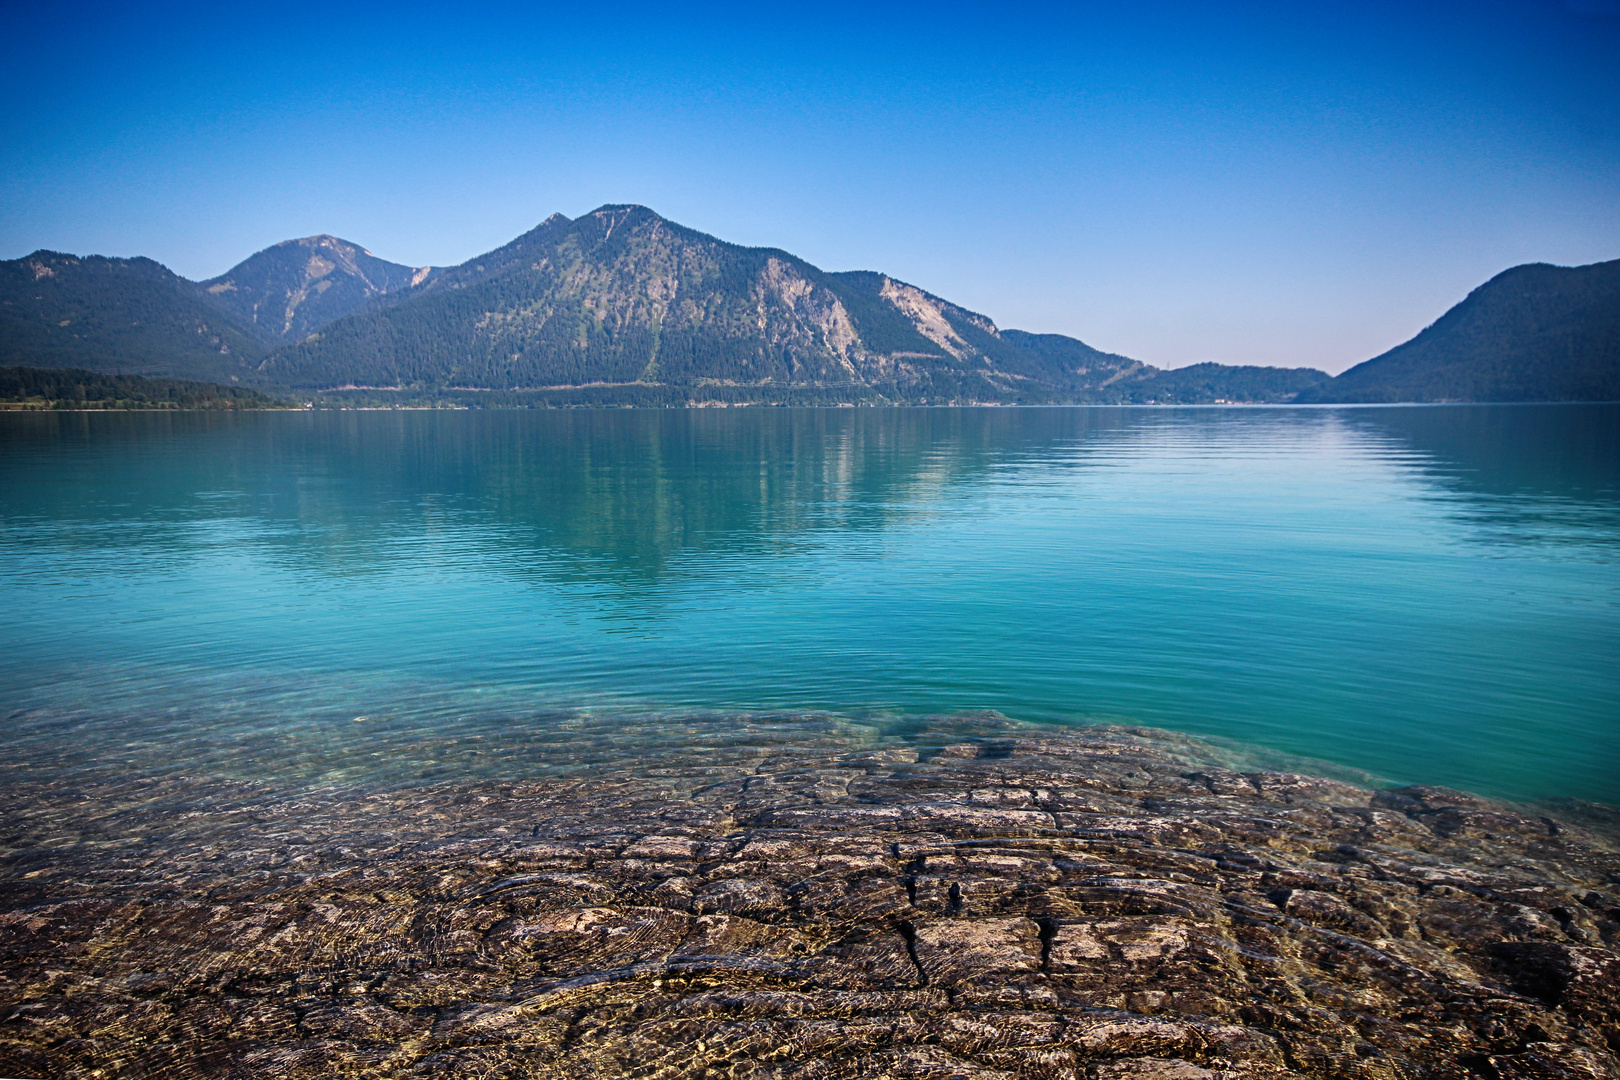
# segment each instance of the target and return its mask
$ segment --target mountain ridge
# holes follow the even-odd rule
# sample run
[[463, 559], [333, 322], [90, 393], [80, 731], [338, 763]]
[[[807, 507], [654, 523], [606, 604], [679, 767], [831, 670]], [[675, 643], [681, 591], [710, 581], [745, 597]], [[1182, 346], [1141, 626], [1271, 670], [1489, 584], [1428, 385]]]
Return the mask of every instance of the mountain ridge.
[[1411, 400], [1561, 400], [1620, 391], [1620, 261], [1570, 269], [1529, 263], [1493, 277], [1413, 339], [1334, 378], [1314, 369], [1200, 364], [1166, 371], [1063, 335], [1000, 328], [988, 317], [879, 271], [826, 271], [780, 248], [739, 246], [671, 221], [638, 204], [607, 204], [577, 218], [554, 214], [506, 244], [450, 267], [413, 267], [381, 259], [359, 244], [326, 233], [271, 244], [217, 277], [190, 283], [154, 261], [42, 252], [0, 263], [0, 363], [199, 379], [344, 401], [517, 405], [1322, 403]]
[[[599, 384], [717, 384], [812, 388], [932, 387], [938, 381], [953, 398], [966, 392], [990, 400], [1002, 400], [1031, 358], [1003, 344], [990, 320], [892, 278], [869, 272], [830, 274], [781, 249], [742, 247], [676, 224], [641, 206], [612, 203], [573, 220], [557, 214], [508, 244], [445, 271], [408, 299], [339, 320], [318, 337], [282, 350], [270, 361], [270, 376], [294, 386], [316, 387], [340, 375], [374, 384], [552, 388]], [[996, 371], [997, 358], [1014, 371]]]
[[[671, 221], [638, 204], [608, 204], [574, 220], [556, 213], [511, 243], [442, 271], [421, 288], [357, 313], [275, 353], [266, 364], [269, 377], [287, 385], [328, 393], [344, 385], [549, 392], [605, 387], [690, 388], [689, 400], [717, 398], [716, 387], [753, 387], [761, 401], [915, 403], [1039, 403], [1159, 400], [1158, 369], [1092, 348], [1077, 339], [1000, 330], [990, 318], [875, 270], [828, 272], [780, 248], [739, 246]], [[1308, 368], [1271, 378], [1263, 400], [1283, 400], [1328, 376]], [[1254, 397], [1254, 368], [1230, 368], [1236, 381], [1226, 392], [1243, 400]]]

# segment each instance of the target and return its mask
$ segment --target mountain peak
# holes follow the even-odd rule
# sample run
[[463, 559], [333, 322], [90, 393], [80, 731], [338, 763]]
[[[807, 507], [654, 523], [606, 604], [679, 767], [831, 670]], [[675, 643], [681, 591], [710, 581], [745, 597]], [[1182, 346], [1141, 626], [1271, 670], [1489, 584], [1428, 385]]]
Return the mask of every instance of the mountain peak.
[[648, 207], [638, 204], [606, 204], [587, 214], [584, 218], [593, 219], [604, 230], [603, 239], [609, 237], [622, 225], [629, 221], [663, 223], [667, 221]]
[[357, 244], [329, 234], [316, 234], [309, 236], [291, 239], [279, 242], [264, 250], [269, 251], [279, 249], [299, 247], [304, 248], [325, 248], [339, 250], [366, 251]]
[[639, 211], [656, 218], [663, 220], [657, 213], [646, 206], [641, 204], [605, 204], [590, 212], [590, 216], [597, 216], [635, 212]]
[[431, 276], [432, 268], [415, 269], [378, 258], [360, 245], [329, 234], [318, 234], [279, 242], [258, 252], [220, 276], [201, 283], [208, 298], [254, 327], [269, 345], [301, 339], [325, 324], [364, 305], [377, 296], [416, 286]]

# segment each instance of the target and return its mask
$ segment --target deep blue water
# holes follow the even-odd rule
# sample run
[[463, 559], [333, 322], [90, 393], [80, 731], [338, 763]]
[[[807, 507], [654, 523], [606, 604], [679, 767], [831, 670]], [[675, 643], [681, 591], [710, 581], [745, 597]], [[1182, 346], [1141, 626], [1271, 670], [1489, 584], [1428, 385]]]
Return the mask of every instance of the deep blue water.
[[[820, 709], [882, 725], [922, 714], [989, 709], [1029, 721], [1146, 723], [1362, 769], [1383, 782], [1433, 782], [1517, 799], [1568, 796], [1620, 803], [1620, 407], [1564, 405], [1345, 409], [976, 409], [0, 415], [0, 714], [8, 718], [13, 767], [92, 766], [348, 778], [521, 771], [537, 764], [514, 748], [527, 729], [579, 714], [617, 714], [654, 757], [672, 715]], [[489, 737], [489, 753], [435, 756], [434, 744]]]

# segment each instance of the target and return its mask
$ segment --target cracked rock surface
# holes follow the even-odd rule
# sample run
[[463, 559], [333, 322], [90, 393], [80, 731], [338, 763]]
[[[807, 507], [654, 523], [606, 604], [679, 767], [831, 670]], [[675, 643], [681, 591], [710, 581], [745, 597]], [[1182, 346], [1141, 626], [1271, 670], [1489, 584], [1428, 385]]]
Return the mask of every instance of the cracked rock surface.
[[0, 908], [0, 1075], [11, 1077], [481, 1077], [1082, 1078], [1086, 1080], [1461, 1077], [1501, 1080], [1620, 1076], [1620, 855], [1607, 833], [1434, 787], [1382, 791], [1296, 773], [1219, 768], [1211, 749], [1184, 737], [1138, 728], [1043, 729], [990, 718], [953, 719], [895, 740], [860, 740], [828, 729], [791, 745], [742, 730], [649, 760], [600, 751], [605, 732], [578, 728], [591, 765], [521, 779], [290, 789], [263, 782], [85, 773], [6, 785]]

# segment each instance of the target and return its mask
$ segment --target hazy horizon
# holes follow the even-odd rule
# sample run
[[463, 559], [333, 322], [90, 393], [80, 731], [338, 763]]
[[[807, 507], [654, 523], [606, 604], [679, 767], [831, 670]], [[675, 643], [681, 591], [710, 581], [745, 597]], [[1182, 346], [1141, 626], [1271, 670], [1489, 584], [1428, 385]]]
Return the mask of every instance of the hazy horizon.
[[1214, 13], [1195, 6], [982, 9], [820, 6], [817, 17], [736, 6], [680, 16], [630, 6], [605, 22], [571, 9], [359, 7], [301, 22], [174, 4], [134, 11], [100, 3], [12, 5], [3, 54], [14, 73], [13, 107], [6, 113], [0, 257], [41, 249], [154, 258], [193, 280], [214, 276], [267, 245], [320, 232], [341, 236], [399, 264], [452, 265], [505, 243], [556, 211], [575, 217], [605, 203], [633, 202], [734, 244], [783, 248], [827, 270], [870, 269], [893, 275], [1020, 330], [1063, 333], [1163, 368], [1207, 361], [1319, 367], [1334, 374], [1408, 339], [1489, 277], [1525, 261], [1579, 266], [1620, 256], [1620, 5], [1601, 0], [1468, 7], [1244, 5]]

